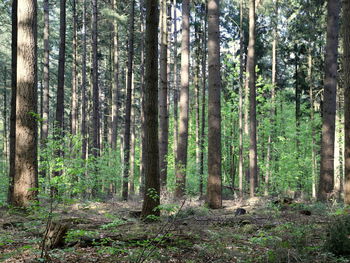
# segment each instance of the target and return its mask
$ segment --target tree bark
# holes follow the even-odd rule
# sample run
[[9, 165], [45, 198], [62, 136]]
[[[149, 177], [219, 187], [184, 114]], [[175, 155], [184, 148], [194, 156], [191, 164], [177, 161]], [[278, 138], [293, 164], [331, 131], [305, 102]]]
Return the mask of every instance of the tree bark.
[[12, 0], [12, 6], [11, 17], [12, 25], [11, 32], [12, 36], [11, 45], [11, 101], [10, 124], [10, 135], [9, 150], [10, 154], [9, 159], [9, 180], [8, 203], [13, 205], [13, 194], [15, 171], [15, 160], [16, 152], [15, 154], [16, 142], [16, 106], [17, 86], [16, 88], [17, 82], [17, 20], [18, 0]]
[[16, 106], [16, 149], [14, 186], [12, 199], [15, 206], [25, 207], [31, 204], [29, 203], [36, 198], [38, 185], [37, 141], [37, 121], [36, 117], [37, 109], [37, 4], [36, 0], [18, 0], [18, 34], [17, 57], [17, 83]]
[[151, 214], [155, 215], [159, 215], [159, 210], [154, 210], [160, 203], [160, 180], [159, 169], [158, 126], [158, 75], [157, 71], [158, 67], [158, 25], [159, 21], [158, 0], [146, 0], [146, 24], [145, 47], [145, 98], [145, 109], [144, 116], [145, 118], [144, 127], [145, 145], [144, 143], [145, 177], [145, 187], [144, 200], [142, 208], [142, 217], [146, 217]]
[[244, 39], [243, 24], [243, 0], [240, 0], [240, 29], [239, 33], [240, 41], [240, 46], [239, 59], [240, 63], [239, 82], [239, 137], [239, 163], [238, 167], [239, 179], [239, 194], [240, 198], [243, 198], [243, 175], [244, 177], [243, 170], [244, 166], [243, 149], [244, 145], [243, 144], [243, 126], [244, 122], [243, 117], [243, 95], [244, 83], [243, 79], [244, 62], [243, 58], [244, 54], [244, 42], [243, 44]]
[[98, 74], [98, 45], [97, 41], [98, 37], [98, 32], [97, 28], [98, 20], [98, 13], [97, 0], [92, 0], [92, 87], [92, 96], [93, 100], [92, 119], [93, 129], [92, 148], [93, 146], [92, 153], [95, 158], [99, 156], [100, 154], [100, 111], [99, 95]]
[[221, 170], [221, 111], [220, 98], [221, 88], [220, 65], [220, 38], [219, 21], [220, 15], [219, 0], [209, 0], [208, 3], [208, 74], [208, 91], [209, 89], [208, 98], [208, 168], [207, 203], [210, 208], [216, 209], [222, 207]]
[[318, 201], [326, 201], [328, 197], [327, 195], [332, 192], [334, 184], [334, 147], [335, 125], [336, 103], [337, 70], [338, 44], [339, 19], [340, 7], [340, 0], [329, 0], [328, 3], [327, 26], [327, 38], [326, 42], [325, 65], [324, 93], [323, 110], [322, 134], [321, 149], [321, 158], [320, 175], [318, 197]]
[[183, 0], [182, 5], [182, 31], [181, 54], [181, 81], [180, 100], [179, 133], [177, 150], [176, 165], [176, 181], [175, 198], [181, 198], [185, 195], [186, 181], [187, 152], [188, 144], [188, 132], [189, 110], [189, 66], [190, 50], [189, 52], [190, 44], [190, 26], [189, 19], [190, 13], [189, 0]]
[[250, 196], [254, 198], [255, 192], [256, 183], [257, 175], [257, 149], [256, 126], [257, 128], [256, 119], [256, 104], [255, 69], [255, 0], [249, 0], [249, 40], [247, 62], [247, 67], [249, 91], [249, 109], [250, 109], [249, 113], [250, 119], [249, 123], [250, 131], [250, 138], [249, 161], [250, 187]]
[[86, 86], [86, 65], [87, 53], [86, 32], [86, 0], [83, 0], [83, 21], [82, 25], [83, 37], [83, 42], [82, 46], [83, 50], [82, 59], [82, 80], [81, 95], [82, 99], [81, 108], [82, 106], [81, 113], [81, 126], [82, 146], [82, 159], [86, 161], [87, 155], [87, 128], [86, 124], [87, 112], [87, 106], [86, 95], [87, 91]]
[[168, 51], [168, 36], [167, 13], [167, 0], [161, 0], [161, 17], [160, 15], [161, 23], [161, 28], [160, 59], [160, 83], [159, 106], [159, 150], [160, 176], [162, 192], [166, 190], [167, 178], [167, 164], [168, 142], [168, 133], [169, 125], [168, 106], [167, 102], [168, 96], [168, 59], [167, 55]]
[[343, 64], [344, 84], [345, 90], [344, 101], [345, 117], [344, 115], [345, 131], [345, 154], [344, 158], [345, 168], [344, 194], [345, 204], [350, 205], [350, 19], [349, 21], [350, 13], [350, 0], [343, 0], [343, 38], [344, 36], [343, 45]]
[[129, 23], [128, 54], [128, 60], [127, 83], [127, 90], [125, 112], [125, 117], [124, 140], [124, 160], [123, 183], [123, 187], [122, 196], [123, 200], [128, 200], [128, 184], [130, 169], [130, 138], [131, 116], [131, 112], [132, 88], [133, 61], [134, 49], [134, 11], [135, 1], [133, 0], [131, 2]]
[[[175, 159], [177, 155], [178, 135], [178, 70], [177, 63], [178, 65], [177, 52], [177, 13], [176, 15], [177, 7], [176, 0], [174, 0], [173, 5], [174, 10], [173, 15], [174, 13], [173, 25], [174, 33], [173, 31], [174, 39], [174, 44], [173, 42], [174, 48], [173, 52], [174, 54], [174, 59], [173, 64], [174, 62], [174, 68], [173, 72], [174, 76], [174, 88], [173, 93], [174, 107], [173, 111], [174, 117], [174, 132], [173, 130], [174, 141], [173, 146], [174, 144], [174, 153]], [[176, 161], [175, 163], [175, 172], [176, 170]]]
[[72, 5], [73, 27], [73, 52], [72, 73], [72, 87], [71, 108], [71, 132], [72, 136], [77, 134], [78, 122], [78, 106], [77, 75], [77, 19], [76, 4], [76, 0], [72, 0]]

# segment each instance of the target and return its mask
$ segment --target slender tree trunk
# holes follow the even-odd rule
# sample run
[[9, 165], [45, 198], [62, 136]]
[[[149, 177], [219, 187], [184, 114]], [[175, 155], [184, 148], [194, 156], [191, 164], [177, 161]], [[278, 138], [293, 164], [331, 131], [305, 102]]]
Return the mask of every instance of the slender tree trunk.
[[16, 154], [15, 150], [16, 144], [16, 107], [17, 85], [17, 20], [18, 0], [12, 0], [12, 7], [11, 16], [12, 26], [11, 55], [11, 101], [10, 124], [10, 141], [9, 146], [10, 150], [9, 169], [9, 180], [8, 203], [10, 204], [14, 204], [14, 200], [12, 199], [13, 195], [14, 182], [15, 172], [15, 158]]
[[269, 183], [271, 175], [272, 167], [271, 169], [272, 157], [272, 153], [273, 138], [275, 131], [275, 116], [276, 112], [275, 108], [276, 98], [276, 89], [277, 81], [276, 83], [277, 73], [277, 40], [278, 34], [277, 30], [278, 14], [278, 0], [275, 0], [274, 3], [275, 13], [272, 15], [276, 16], [272, 19], [273, 27], [273, 31], [272, 54], [272, 78], [271, 85], [272, 83], [271, 96], [271, 104], [270, 115], [271, 113], [270, 119], [271, 127], [270, 131], [268, 135], [267, 150], [266, 164], [265, 187], [264, 195], [267, 196], [269, 191]]
[[98, 157], [100, 154], [100, 121], [99, 112], [100, 108], [99, 97], [98, 72], [98, 42], [97, 44], [98, 34], [97, 28], [98, 20], [98, 13], [97, 0], [92, 0], [92, 84], [93, 88], [92, 95], [93, 99], [92, 122], [93, 126], [92, 151], [94, 157]]
[[[135, 174], [135, 131], [136, 121], [135, 106], [133, 105], [135, 102], [135, 95], [133, 92], [132, 99], [131, 118], [131, 132], [130, 151], [130, 178], [129, 191], [130, 195], [134, 195], [135, 193], [135, 186], [134, 182]], [[134, 75], [133, 73], [132, 80], [132, 90], [134, 90]]]
[[50, 50], [49, 41], [49, 0], [44, 0], [43, 4], [44, 14], [44, 59], [43, 68], [44, 66], [43, 73], [43, 97], [42, 106], [43, 112], [42, 117], [43, 119], [42, 124], [41, 137], [41, 141], [42, 147], [44, 147], [48, 136], [49, 113], [49, 81], [50, 77], [49, 72], [49, 54]]
[[190, 50], [189, 52], [190, 44], [190, 26], [189, 19], [190, 13], [189, 0], [183, 0], [182, 5], [182, 31], [181, 54], [181, 82], [180, 99], [179, 134], [177, 150], [176, 167], [176, 181], [175, 198], [181, 198], [185, 195], [186, 181], [187, 152], [188, 144], [188, 132], [189, 110], [189, 66]]
[[220, 40], [219, 21], [220, 15], [219, 0], [208, 0], [208, 64], [209, 74], [208, 79], [209, 83], [208, 104], [208, 174], [207, 195], [207, 199], [206, 201], [209, 207], [214, 209], [222, 207], [221, 184], [221, 117], [220, 110], [221, 112], [220, 98], [221, 88], [220, 65]]
[[[173, 111], [174, 117], [174, 154], [175, 158], [177, 155], [178, 135], [178, 70], [177, 63], [178, 65], [177, 54], [177, 13], [176, 15], [177, 7], [176, 0], [174, 0], [173, 4], [174, 12], [173, 11], [174, 16], [173, 21], [174, 21], [173, 26], [174, 31], [173, 33], [174, 37], [174, 41], [173, 45], [174, 45], [173, 49], [174, 57], [174, 68], [173, 72], [174, 76], [174, 88], [173, 92], [174, 92], [173, 96], [174, 104], [174, 113]], [[175, 165], [176, 167], [176, 163], [175, 161]], [[176, 168], [175, 166], [175, 170], [176, 172]]]
[[322, 133], [321, 152], [321, 157], [320, 176], [318, 196], [318, 201], [326, 201], [328, 197], [327, 195], [332, 192], [334, 184], [334, 147], [335, 125], [336, 103], [337, 70], [338, 44], [339, 19], [340, 7], [340, 0], [329, 0], [328, 3], [327, 26], [327, 35], [325, 59], [325, 69], [324, 90], [323, 113]]
[[129, 34], [128, 45], [129, 43], [128, 52], [128, 61], [127, 84], [127, 90], [125, 112], [125, 119], [124, 142], [124, 160], [123, 183], [123, 189], [122, 194], [123, 200], [128, 200], [128, 184], [130, 168], [130, 134], [131, 120], [131, 116], [132, 84], [133, 65], [134, 45], [134, 10], [135, 2], [136, 1], [132, 0], [130, 10], [129, 30]]
[[168, 137], [169, 121], [167, 100], [168, 98], [168, 59], [167, 55], [168, 51], [168, 36], [167, 13], [167, 0], [161, 0], [161, 14], [160, 18], [161, 26], [160, 61], [160, 83], [159, 106], [159, 155], [161, 188], [164, 192], [166, 190], [167, 178], [167, 164], [168, 142]]
[[76, 4], [76, 0], [72, 0], [73, 31], [73, 52], [72, 73], [72, 87], [71, 108], [71, 131], [72, 135], [76, 135], [77, 133], [78, 123], [78, 100], [77, 79], [77, 19]]
[[86, 0], [83, 0], [83, 24], [82, 28], [83, 34], [83, 42], [82, 46], [83, 50], [82, 59], [82, 84], [81, 91], [82, 101], [81, 105], [82, 109], [81, 114], [81, 125], [82, 147], [82, 159], [86, 161], [87, 155], [87, 128], [86, 124], [87, 114], [86, 109], [87, 111], [87, 105], [86, 96], [87, 91], [86, 86], [87, 86], [86, 75], [86, 67], [87, 53], [86, 32]]
[[340, 201], [342, 189], [341, 190], [342, 185], [343, 171], [342, 165], [343, 161], [342, 151], [343, 153], [343, 141], [342, 137], [343, 131], [343, 109], [341, 91], [340, 89], [338, 93], [337, 91], [337, 100], [335, 126], [335, 142], [334, 149], [335, 147], [334, 158], [334, 194], [338, 201]]
[[141, 132], [141, 139], [140, 160], [140, 187], [139, 192], [142, 197], [144, 196], [145, 180], [145, 132], [144, 134], [145, 128], [145, 79], [144, 72], [145, 74], [144, 67], [145, 39], [144, 12], [144, 1], [140, 0], [140, 16], [141, 24], [140, 22], [141, 40], [140, 72], [141, 102], [141, 112], [140, 116], [141, 120], [141, 130], [144, 132]]
[[316, 136], [315, 128], [314, 124], [315, 120], [314, 115], [314, 103], [313, 82], [313, 73], [312, 69], [313, 67], [312, 52], [312, 48], [309, 48], [308, 61], [308, 79], [307, 79], [309, 87], [310, 103], [310, 120], [311, 126], [312, 146], [311, 144], [312, 150], [311, 156], [312, 162], [312, 198], [316, 199], [316, 181], [317, 161], [316, 157], [317, 155], [317, 151], [315, 146], [316, 144], [315, 136]]
[[159, 21], [158, 0], [146, 0], [146, 17], [145, 60], [145, 102], [145, 112], [144, 132], [145, 136], [144, 153], [145, 167], [145, 189], [144, 200], [142, 210], [142, 218], [152, 214], [159, 215], [159, 209], [155, 209], [160, 203], [160, 178], [159, 169], [158, 124], [158, 75], [157, 71], [158, 67], [158, 25]]
[[37, 121], [35, 115], [37, 111], [37, 19], [37, 4], [36, 0], [18, 0], [18, 35], [17, 58], [17, 76], [16, 121], [16, 143], [15, 172], [13, 194], [12, 199], [14, 205], [22, 207], [30, 205], [30, 201], [36, 199], [38, 184], [37, 140]]
[[350, 19], [349, 21], [350, 13], [350, 0], [343, 0], [343, 38], [344, 36], [343, 45], [343, 63], [344, 85], [345, 89], [344, 100], [344, 111], [345, 117], [344, 115], [345, 131], [345, 154], [344, 158], [345, 168], [344, 194], [344, 201], [348, 206], [350, 203]]
[[[119, 88], [119, 56], [118, 25], [116, 19], [114, 19], [113, 24], [113, 65], [114, 79], [112, 87], [112, 127], [110, 146], [115, 151], [117, 148], [117, 143], [118, 121], [118, 110]], [[117, 9], [117, 0], [113, 0], [112, 9], [115, 10]]]
[[256, 184], [257, 174], [257, 146], [256, 129], [257, 125], [256, 120], [256, 101], [255, 78], [255, 0], [249, 0], [249, 41], [247, 61], [247, 67], [249, 91], [249, 101], [250, 99], [249, 107], [250, 111], [249, 112], [250, 119], [249, 123], [250, 131], [250, 141], [249, 158], [249, 162], [250, 186], [250, 196], [254, 198]]
[[7, 161], [8, 154], [7, 149], [8, 151], [7, 140], [7, 98], [7, 69], [5, 65], [4, 70], [4, 78], [3, 85], [4, 83], [3, 90], [3, 158], [5, 163], [4, 167], [4, 171], [6, 171]]
[[200, 134], [201, 132], [200, 141], [200, 163], [199, 172], [200, 180], [199, 184], [200, 196], [203, 196], [203, 188], [204, 166], [204, 162], [205, 144], [204, 146], [205, 140], [205, 127], [206, 122], [205, 118], [206, 114], [206, 71], [207, 42], [207, 8], [206, 4], [203, 3], [201, 8], [202, 10], [202, 15], [204, 22], [203, 26], [202, 43], [202, 63], [201, 67], [202, 75], [202, 97], [201, 108], [202, 106], [201, 115], [201, 129]]
[[243, 59], [244, 53], [244, 45], [243, 40], [244, 42], [243, 21], [243, 0], [240, 0], [240, 34], [239, 32], [240, 40], [240, 55], [239, 59], [240, 63], [239, 82], [240, 82], [239, 89], [239, 163], [238, 167], [239, 179], [239, 194], [240, 198], [243, 198], [243, 175], [244, 177], [243, 170], [244, 161], [243, 154], [243, 122], [244, 124], [243, 115], [243, 90], [244, 86], [243, 77], [244, 63]]

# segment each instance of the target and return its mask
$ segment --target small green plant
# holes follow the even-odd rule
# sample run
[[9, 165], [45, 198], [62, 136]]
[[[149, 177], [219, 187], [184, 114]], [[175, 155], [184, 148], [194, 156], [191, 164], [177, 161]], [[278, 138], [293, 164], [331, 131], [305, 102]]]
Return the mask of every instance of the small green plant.
[[116, 218], [118, 219], [113, 220], [111, 223], [105, 224], [101, 226], [101, 229], [105, 230], [114, 228], [119, 226], [125, 223], [126, 222], [122, 219]]
[[75, 242], [79, 241], [82, 237], [93, 237], [99, 233], [95, 231], [81, 230], [71, 230], [67, 232], [65, 239], [66, 242]]
[[343, 216], [339, 216], [329, 224], [327, 234], [327, 238], [324, 246], [326, 250], [338, 256], [350, 256], [350, 216], [348, 215], [341, 215]]

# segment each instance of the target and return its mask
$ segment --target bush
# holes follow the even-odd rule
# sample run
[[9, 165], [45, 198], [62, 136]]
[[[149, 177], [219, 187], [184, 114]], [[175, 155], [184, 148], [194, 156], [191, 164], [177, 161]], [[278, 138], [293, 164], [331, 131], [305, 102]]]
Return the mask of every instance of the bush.
[[328, 231], [326, 240], [325, 245], [324, 244], [326, 250], [338, 256], [350, 256], [350, 215], [341, 215], [343, 216], [339, 216], [329, 224]]

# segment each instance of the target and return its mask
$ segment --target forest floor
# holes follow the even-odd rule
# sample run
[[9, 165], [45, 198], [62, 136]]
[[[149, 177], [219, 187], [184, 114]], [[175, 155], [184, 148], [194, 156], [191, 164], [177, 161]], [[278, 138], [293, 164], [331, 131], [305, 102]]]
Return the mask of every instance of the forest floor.
[[[142, 203], [137, 201], [123, 202], [114, 201], [102, 202], [84, 202], [55, 206], [53, 212], [53, 221], [68, 227], [62, 247], [53, 249], [46, 249], [41, 258], [43, 234], [47, 225], [47, 206], [39, 206], [28, 211], [21, 211], [11, 208], [0, 208], [0, 262], [102, 262], [216, 262], [350, 262], [344, 258], [336, 257], [324, 250], [324, 243], [330, 223], [342, 210], [338, 206], [315, 203], [298, 202], [274, 204], [272, 200], [265, 198], [255, 198], [242, 201], [224, 200], [222, 209], [210, 210], [205, 207], [203, 201], [195, 200], [187, 200], [180, 204], [169, 203], [162, 206], [162, 217], [157, 221], [148, 224], [138, 218]], [[235, 216], [235, 210], [239, 207], [244, 208], [248, 213]]]

